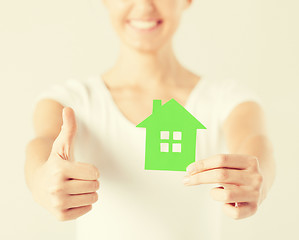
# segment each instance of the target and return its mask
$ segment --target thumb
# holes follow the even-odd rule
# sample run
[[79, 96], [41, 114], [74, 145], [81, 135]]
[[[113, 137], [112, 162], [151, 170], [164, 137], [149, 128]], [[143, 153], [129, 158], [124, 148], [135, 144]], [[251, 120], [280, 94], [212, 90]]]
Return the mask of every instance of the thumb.
[[64, 107], [62, 113], [63, 123], [59, 134], [53, 143], [52, 150], [52, 152], [58, 154], [62, 159], [67, 160], [72, 160], [73, 151], [72, 146], [73, 148], [73, 141], [75, 137], [76, 133], [77, 127], [74, 110], [73, 109], [69, 107]]

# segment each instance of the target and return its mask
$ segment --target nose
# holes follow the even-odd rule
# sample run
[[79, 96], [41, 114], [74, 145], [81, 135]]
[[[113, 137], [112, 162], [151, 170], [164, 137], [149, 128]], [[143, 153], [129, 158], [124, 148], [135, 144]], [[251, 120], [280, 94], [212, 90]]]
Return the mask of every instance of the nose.
[[135, 7], [137, 10], [142, 12], [142, 13], [146, 12], [150, 12], [154, 11], [155, 7], [154, 5], [154, 1], [152, 0], [135, 0], [134, 3]]

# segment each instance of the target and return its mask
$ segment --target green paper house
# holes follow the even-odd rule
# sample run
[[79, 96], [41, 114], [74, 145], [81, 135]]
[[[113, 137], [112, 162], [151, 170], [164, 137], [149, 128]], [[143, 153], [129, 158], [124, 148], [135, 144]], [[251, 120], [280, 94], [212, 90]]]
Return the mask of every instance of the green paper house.
[[153, 100], [153, 110], [151, 115], [137, 125], [136, 127], [146, 128], [145, 164], [145, 170], [159, 170], [182, 171], [186, 171], [186, 167], [191, 163], [195, 161], [196, 147], [196, 137], [197, 129], [206, 129], [206, 127], [201, 123], [181, 105], [174, 99], [171, 99], [163, 105], [161, 104], [161, 100]]

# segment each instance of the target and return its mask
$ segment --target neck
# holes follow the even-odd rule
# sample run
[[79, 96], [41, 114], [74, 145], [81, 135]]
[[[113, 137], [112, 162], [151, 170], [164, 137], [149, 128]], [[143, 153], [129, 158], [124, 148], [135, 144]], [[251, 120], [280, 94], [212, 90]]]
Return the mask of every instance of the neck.
[[108, 74], [110, 75], [109, 80], [110, 84], [116, 86], [130, 85], [131, 86], [151, 86], [164, 84], [169, 85], [177, 84], [184, 69], [181, 65], [177, 60], [174, 54], [171, 43], [165, 45], [156, 52], [150, 52], [140, 51], [126, 45], [122, 44], [121, 47], [120, 54], [115, 64]]

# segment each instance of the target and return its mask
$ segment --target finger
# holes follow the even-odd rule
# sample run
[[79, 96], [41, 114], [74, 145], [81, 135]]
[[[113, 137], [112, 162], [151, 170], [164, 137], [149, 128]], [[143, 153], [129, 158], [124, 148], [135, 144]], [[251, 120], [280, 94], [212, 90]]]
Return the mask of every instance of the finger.
[[259, 192], [257, 191], [253, 191], [245, 187], [237, 187], [233, 189], [228, 189], [219, 187], [215, 187], [210, 190], [210, 194], [213, 199], [217, 201], [220, 201], [226, 203], [245, 202], [253, 202], [258, 200], [259, 196]]
[[98, 196], [97, 192], [92, 192], [94, 193], [77, 194], [73, 195], [68, 195], [66, 199], [65, 203], [62, 207], [65, 209], [77, 207], [89, 205], [94, 203], [98, 200]]
[[251, 155], [237, 154], [218, 154], [208, 158], [200, 160], [198, 160], [190, 164], [187, 168], [187, 173], [191, 174], [217, 168], [230, 168], [241, 169], [246, 169], [252, 166], [253, 163], [257, 161], [256, 157]]
[[245, 185], [249, 185], [251, 181], [250, 174], [245, 170], [227, 169], [224, 168], [220, 169], [212, 169], [208, 171], [200, 172], [193, 174], [194, 175], [185, 176], [184, 181], [185, 184], [188, 185], [211, 184], [217, 183], [222, 184], [226, 184]]
[[257, 210], [258, 206], [256, 203], [252, 202], [239, 202], [238, 205], [238, 207], [234, 207], [234, 205], [229, 203], [225, 203], [223, 206], [223, 210], [225, 213], [227, 215], [234, 219], [240, 219], [248, 217], [254, 214]]
[[63, 220], [67, 220], [76, 219], [81, 216], [85, 214], [91, 210], [92, 209], [92, 205], [86, 205], [88, 206], [83, 206], [74, 208], [70, 208], [63, 211], [63, 217], [60, 218]]
[[89, 180], [96, 180], [99, 178], [100, 174], [100, 173], [96, 166], [94, 166], [94, 165], [82, 162], [74, 162], [67, 164], [64, 170], [64, 174], [67, 179]]
[[[220, 184], [223, 185], [218, 188], [225, 189], [229, 189], [227, 190], [231, 189], [234, 189], [240, 187], [238, 185], [232, 184]], [[235, 202], [234, 205], [236, 207], [238, 207], [238, 202]]]
[[228, 184], [222, 183], [220, 187], [219, 185], [220, 188], [225, 189], [234, 189], [240, 187], [238, 185], [232, 184]]
[[66, 160], [70, 160], [73, 150], [71, 149], [73, 145], [73, 140], [76, 134], [77, 125], [76, 123], [75, 114], [72, 108], [68, 107], [65, 107], [62, 112], [63, 122], [60, 133], [59, 134], [53, 143], [52, 149], [52, 153], [53, 152], [59, 155], [62, 159]]
[[90, 180], [92, 181], [86, 180], [79, 180], [73, 179], [75, 180], [69, 180], [65, 182], [65, 192], [69, 194], [78, 194], [89, 193], [94, 192], [99, 189], [100, 183], [99, 185], [99, 181], [95, 180]]

